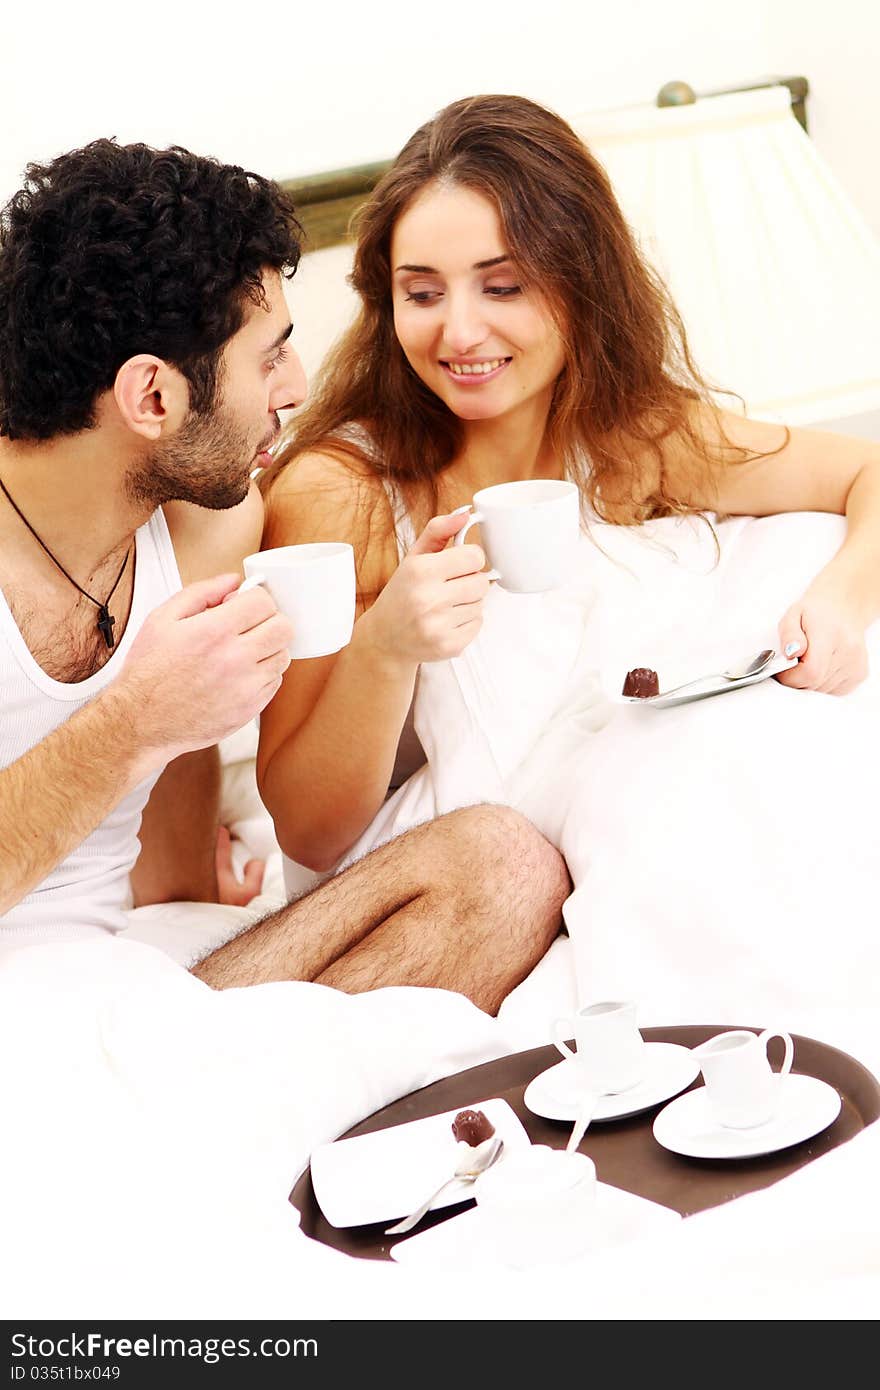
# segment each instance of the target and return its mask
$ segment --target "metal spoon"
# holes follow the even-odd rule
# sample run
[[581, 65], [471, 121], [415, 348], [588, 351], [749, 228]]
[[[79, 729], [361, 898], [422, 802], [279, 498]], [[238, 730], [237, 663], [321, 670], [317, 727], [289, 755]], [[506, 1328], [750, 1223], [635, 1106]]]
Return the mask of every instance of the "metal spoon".
[[707, 680], [716, 679], [722, 679], [734, 682], [760, 673], [770, 662], [776, 654], [775, 649], [765, 649], [760, 652], [743, 668], [705, 675], [668, 690], [660, 692], [662, 698], [677, 693], [694, 685], [700, 684]]
[[467, 1183], [471, 1183], [495, 1162], [503, 1149], [503, 1139], [497, 1135], [489, 1148], [482, 1153], [464, 1154], [457, 1164], [454, 1173], [429, 1195], [419, 1208], [401, 1221], [385, 1230], [386, 1235], [404, 1234], [413, 1228], [425, 1215], [438, 1195], [453, 1181], [457, 1180]]

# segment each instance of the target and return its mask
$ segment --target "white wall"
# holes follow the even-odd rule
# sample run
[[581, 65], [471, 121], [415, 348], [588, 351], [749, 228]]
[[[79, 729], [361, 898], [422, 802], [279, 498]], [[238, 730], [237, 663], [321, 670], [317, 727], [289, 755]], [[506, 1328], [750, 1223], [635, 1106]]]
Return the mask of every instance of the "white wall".
[[811, 83], [808, 112], [813, 140], [874, 230], [880, 235], [880, 182], [876, 170], [880, 117], [873, 93], [873, 66], [880, 48], [880, 0], [738, 0], [623, 0], [506, 0], [506, 4], [441, 7], [406, 0], [252, 7], [199, 0], [154, 0], [146, 7], [109, 0], [83, 0], [77, 5], [8, 0], [0, 29], [0, 201], [19, 187], [27, 160], [48, 158], [103, 134], [160, 146], [176, 142], [279, 178], [391, 157], [417, 125], [450, 100], [479, 91], [514, 91], [547, 103], [566, 117], [606, 107], [652, 102], [662, 83], [680, 77], [701, 92], [778, 75], [805, 74]]
[[414, 0], [377, 0], [357, 7], [340, 3], [255, 7], [191, 0], [155, 0], [147, 7], [106, 0], [34, 4], [8, 0], [0, 31], [0, 199], [19, 186], [24, 165], [105, 134], [160, 145], [175, 142], [282, 177], [392, 156], [416, 126], [449, 100], [478, 91], [516, 91], [544, 101], [566, 116], [593, 108], [652, 101], [662, 83], [678, 76], [702, 91], [776, 74], [804, 73], [811, 81], [810, 120], [815, 141], [880, 234], [880, 182], [875, 175], [880, 116], [872, 89], [880, 38], [880, 4], [872, 0], [757, 0], [616, 0], [507, 0], [504, 6], [468, 5], [446, 10]]
[[369, 5], [294, 3], [278, 6], [231, 6], [194, 0], [152, 0], [149, 6], [97, 0], [55, 7], [8, 0], [2, 25], [0, 198], [18, 187], [26, 160], [49, 156], [103, 134], [160, 145], [175, 142], [282, 177], [392, 156], [416, 126], [449, 101], [479, 91], [512, 91], [535, 97], [564, 113], [651, 100], [664, 81], [680, 76], [703, 88], [764, 76], [771, 61], [762, 0], [740, 0], [732, 33], [729, 0], [546, 0], [506, 0], [505, 6], [468, 4], [444, 8], [411, 0], [375, 0]]
[[[808, 78], [811, 90], [806, 103], [811, 138], [876, 236], [880, 236], [880, 177], [876, 155], [880, 144], [880, 103], [877, 92], [877, 61], [880, 56], [880, 2], [874, 0], [791, 0], [765, 0], [765, 31], [771, 71], [781, 75], [803, 74]], [[880, 413], [828, 422], [827, 428], [880, 441]]]
[[880, 145], [880, 104], [877, 85], [877, 66], [880, 55], [880, 2], [876, 0], [765, 0], [765, 36], [771, 71], [783, 76], [806, 75], [811, 86], [807, 103], [808, 123], [812, 139], [876, 234], [880, 236], [880, 173], [876, 154]]

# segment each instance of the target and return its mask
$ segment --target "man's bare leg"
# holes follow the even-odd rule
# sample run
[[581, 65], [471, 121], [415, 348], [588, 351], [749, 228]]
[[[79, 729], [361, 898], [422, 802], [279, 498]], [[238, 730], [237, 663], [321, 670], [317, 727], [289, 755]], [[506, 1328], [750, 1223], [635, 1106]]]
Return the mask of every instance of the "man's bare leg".
[[561, 906], [572, 887], [560, 854], [517, 812], [502, 806], [478, 806], [457, 811], [417, 828], [376, 849], [346, 871], [258, 923], [196, 965], [192, 973], [217, 989], [283, 980], [308, 980], [356, 993], [394, 984], [439, 987], [463, 993], [486, 1012], [495, 1014], [504, 998], [535, 966], [561, 928]]

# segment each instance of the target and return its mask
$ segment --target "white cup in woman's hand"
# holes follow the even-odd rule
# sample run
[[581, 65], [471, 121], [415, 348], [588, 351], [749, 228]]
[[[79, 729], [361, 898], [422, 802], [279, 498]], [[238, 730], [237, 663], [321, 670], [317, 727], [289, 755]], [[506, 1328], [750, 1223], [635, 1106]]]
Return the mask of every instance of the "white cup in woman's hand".
[[579, 535], [580, 515], [579, 493], [575, 484], [567, 481], [535, 479], [510, 482], [479, 490], [473, 497], [474, 512], [455, 538], [455, 545], [463, 544], [468, 531], [475, 524], [480, 524], [482, 544], [492, 568], [491, 576], [505, 589], [521, 593], [546, 591], [561, 585], [571, 573]]
[[351, 638], [355, 616], [356, 589], [353, 547], [344, 541], [295, 545], [265, 550], [245, 557], [243, 568], [246, 576], [239, 593], [260, 583], [268, 590], [277, 607], [291, 622], [295, 633], [288, 649], [292, 659], [307, 659], [333, 654], [347, 645]]

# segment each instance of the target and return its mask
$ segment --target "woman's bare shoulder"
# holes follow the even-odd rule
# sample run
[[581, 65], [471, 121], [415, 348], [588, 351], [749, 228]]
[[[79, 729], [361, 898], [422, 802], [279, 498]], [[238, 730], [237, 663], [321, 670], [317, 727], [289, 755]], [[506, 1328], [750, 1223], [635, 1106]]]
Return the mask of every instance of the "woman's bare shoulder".
[[360, 589], [380, 590], [396, 566], [397, 558], [393, 512], [385, 487], [367, 463], [340, 451], [320, 449], [300, 455], [276, 474], [265, 494], [264, 548], [321, 541], [346, 541], [354, 546]]
[[365, 462], [330, 448], [305, 452], [285, 465], [273, 478], [264, 495], [267, 522], [308, 526], [323, 524], [324, 518], [335, 517], [352, 525], [363, 512], [371, 513], [388, 499], [381, 481]]
[[377, 496], [384, 492], [382, 482], [367, 460], [357, 452], [328, 445], [298, 455], [282, 466], [263, 490], [267, 503], [304, 493], [328, 491], [343, 495], [352, 491], [372, 490]]

